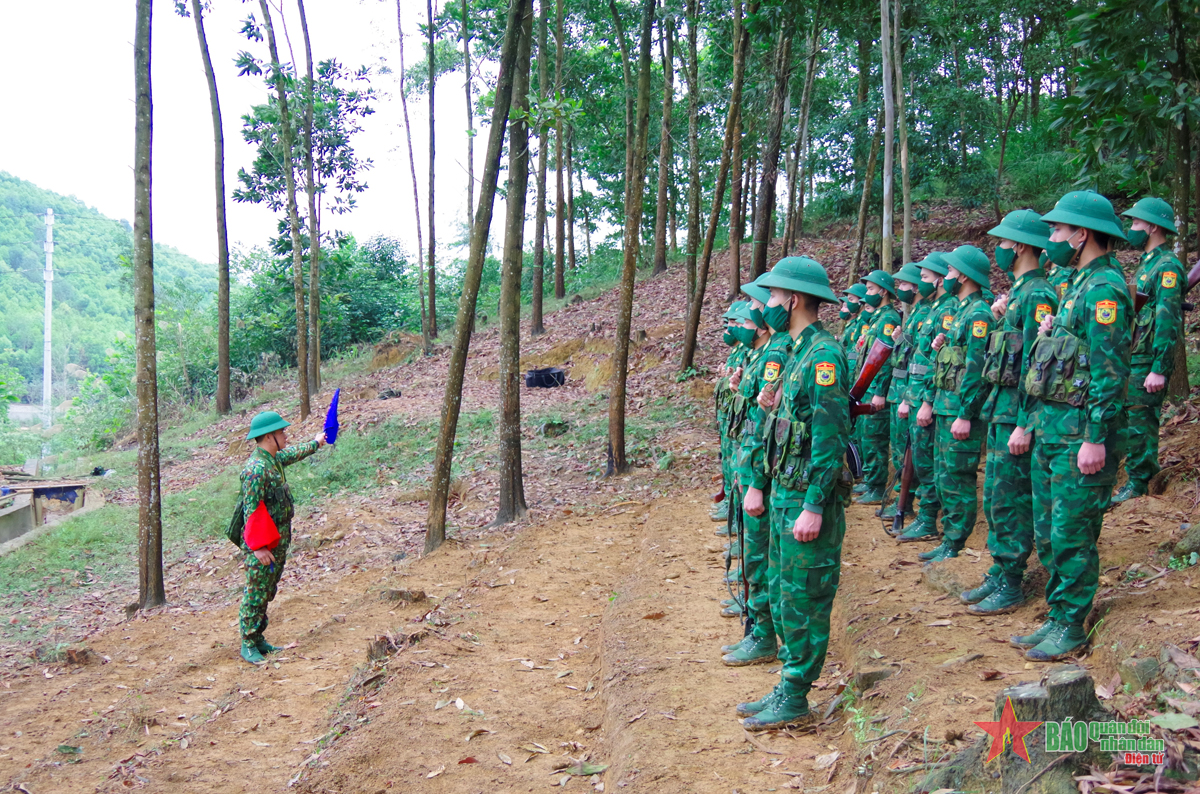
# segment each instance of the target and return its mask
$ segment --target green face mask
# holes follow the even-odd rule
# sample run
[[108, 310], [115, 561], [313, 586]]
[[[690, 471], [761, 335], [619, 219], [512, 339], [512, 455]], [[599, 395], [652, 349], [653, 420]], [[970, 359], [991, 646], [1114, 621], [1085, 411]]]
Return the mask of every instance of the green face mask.
[[1148, 242], [1149, 238], [1149, 232], [1145, 230], [1133, 230], [1128, 233], [1127, 239], [1131, 247], [1135, 250], [1143, 250]]
[[995, 260], [999, 268], [1007, 273], [1011, 273], [1017, 256], [1015, 248], [1007, 248], [997, 247], [995, 250]]
[[790, 310], [783, 306], [778, 305], [774, 306], [767, 306], [763, 312], [763, 317], [770, 329], [777, 332], [786, 331], [790, 324]]
[[882, 303], [882, 294], [878, 293], [873, 294], [868, 294], [862, 299], [865, 303], [873, 308], [878, 308]]
[[747, 346], [751, 346], [756, 336], [756, 330], [739, 326], [729, 329], [728, 333], [732, 335], [736, 341], [741, 343]]
[[961, 285], [957, 278], [944, 277], [943, 280], [943, 287], [949, 295], [956, 295], [960, 289]]
[[912, 304], [916, 298], [916, 293], [910, 288], [901, 288], [898, 284], [896, 290], [896, 296], [898, 300], [906, 304]]
[[[1077, 251], [1070, 244], [1070, 237], [1067, 241], [1057, 242], [1049, 241], [1045, 250], [1050, 262], [1063, 267], [1069, 266]], [[1072, 238], [1076, 235], [1072, 234]]]
[[756, 327], [765, 330], [767, 329], [761, 309], [751, 308], [749, 312], [751, 320]]
[[855, 314], [842, 308], [839, 312], [839, 318], [843, 320], [847, 320], [851, 319]]
[[936, 288], [934, 284], [923, 281], [917, 283], [917, 285], [920, 295], [924, 298], [926, 298], [933, 294]]
[[724, 332], [722, 337], [723, 341], [726, 345], [731, 347], [737, 344], [737, 338], [733, 334], [731, 329], [727, 328]]

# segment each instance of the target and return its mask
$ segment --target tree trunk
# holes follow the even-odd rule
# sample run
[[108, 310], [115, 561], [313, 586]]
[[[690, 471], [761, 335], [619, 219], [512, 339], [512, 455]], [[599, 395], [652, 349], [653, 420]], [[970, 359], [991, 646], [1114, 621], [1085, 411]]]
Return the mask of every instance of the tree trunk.
[[[563, 146], [564, 126], [561, 115], [557, 119], [555, 134], [556, 184], [555, 219], [555, 277], [554, 284], [555, 296], [558, 300], [565, 298], [565, 198]], [[564, 0], [557, 0], [556, 19], [555, 82], [555, 102], [561, 101], [562, 97], [564, 38]]]
[[307, 93], [304, 122], [305, 126], [305, 164], [307, 184], [309, 243], [309, 280], [308, 325], [310, 340], [308, 374], [310, 392], [315, 394], [321, 387], [320, 372], [320, 295], [319, 291], [320, 229], [313, 159], [313, 127], [315, 83], [311, 45], [304, 4], [304, 0], [297, 0], [306, 55], [307, 77]]
[[574, 131], [572, 131], [566, 141], [567, 191], [567, 222], [568, 226], [567, 241], [567, 265], [569, 270], [574, 271], [577, 265], [575, 245], [576, 222], [575, 218], [574, 195], [573, 144]]
[[475, 134], [473, 120], [473, 105], [471, 87], [471, 66], [469, 16], [469, 0], [462, 0], [462, 33], [463, 41], [464, 79], [468, 129], [467, 127], [468, 191], [468, 218], [474, 218], [474, 195], [475, 179], [473, 149], [474, 138]]
[[893, 266], [894, 216], [894, 152], [895, 116], [894, 79], [891, 54], [893, 46], [890, 19], [891, 13], [890, 0], [880, 0], [881, 18], [881, 75], [884, 109], [884, 138], [882, 186], [881, 248], [880, 267], [890, 274]]
[[134, 216], [133, 245], [136, 359], [139, 570], [139, 609], [161, 606], [166, 603], [162, 563], [161, 485], [160, 481], [152, 213], [152, 146], [153, 124], [151, 69], [152, 0], [137, 0], [134, 48], [135, 96]]
[[672, 155], [671, 124], [674, 96], [674, 23], [668, 18], [661, 23], [660, 50], [664, 80], [658, 170], [653, 258], [653, 274], [657, 275], [667, 270], [667, 245], [669, 184], [671, 180], [671, 161]]
[[499, 508], [493, 526], [508, 523], [524, 517], [527, 512], [522, 471], [520, 389], [520, 300], [526, 201], [529, 169], [529, 131], [526, 119], [529, 109], [530, 56], [533, 20], [532, 3], [524, 2], [521, 38], [516, 59], [513, 92], [517, 110], [509, 130], [509, 158], [504, 247], [502, 257], [499, 312], [500, 320], [500, 375], [501, 397], [499, 430], [500, 454]]
[[701, 188], [700, 175], [700, 157], [698, 131], [699, 119], [699, 99], [698, 40], [697, 24], [698, 20], [698, 0], [687, 0], [688, 54], [685, 66], [685, 76], [688, 86], [688, 142], [689, 164], [687, 244], [685, 263], [688, 301], [693, 300], [696, 291], [697, 269], [697, 254], [699, 245]]
[[614, 23], [614, 33], [621, 55], [623, 82], [625, 97], [625, 167], [623, 175], [625, 180], [624, 193], [628, 193], [628, 178], [632, 169], [631, 161], [633, 149], [634, 133], [634, 99], [629, 50], [623, 26], [615, 0], [609, 0], [609, 7]]
[[893, 66], [895, 73], [895, 83], [899, 137], [899, 144], [902, 178], [903, 225], [902, 254], [903, 264], [912, 261], [912, 241], [911, 237], [912, 215], [911, 182], [910, 176], [905, 87], [903, 73], [903, 60], [905, 48], [905, 39], [902, 35], [902, 0], [895, 0], [894, 27], [894, 53]]
[[805, 197], [804, 185], [807, 178], [807, 166], [809, 127], [812, 91], [814, 83], [821, 29], [815, 14], [807, 40], [807, 51], [805, 80], [802, 95], [796, 142], [793, 161], [794, 171], [789, 177], [789, 200], [788, 217], [785, 226], [784, 254], [788, 255], [794, 248], [802, 231], [803, 208]]
[[628, 359], [635, 281], [643, 206], [642, 202], [648, 137], [651, 70], [651, 43], [656, 0], [643, 0], [639, 57], [636, 120], [636, 137], [629, 160], [630, 170], [626, 178], [624, 252], [613, 359], [613, 373], [609, 401], [609, 419], [606, 475], [622, 474], [629, 470], [625, 447], [625, 411]]
[[215, 74], [207, 43], [200, 0], [190, 0], [208, 87], [214, 134], [214, 162], [218, 256], [217, 345], [218, 350], [216, 408], [219, 415], [231, 412], [230, 381], [230, 313], [229, 252], [225, 202], [226, 196], [224, 176], [224, 145], [222, 120]]
[[424, 354], [429, 355], [431, 351], [431, 341], [426, 308], [424, 287], [425, 281], [424, 254], [418, 184], [412, 142], [412, 134], [408, 111], [407, 92], [404, 82], [405, 65], [403, 42], [404, 38], [401, 15], [401, 4], [404, 0], [396, 0], [398, 33], [400, 53], [400, 94], [402, 105], [409, 163], [412, 182], [416, 223], [418, 268], [417, 289], [420, 301], [422, 341]]
[[[737, 123], [740, 110], [744, 72], [744, 52], [748, 44], [748, 37], [743, 33], [741, 23], [741, 0], [734, 0], [733, 80], [729, 107], [727, 113], [724, 141], [713, 196], [713, 201], [702, 254], [699, 260], [695, 292], [690, 302], [679, 370], [685, 374], [693, 365], [711, 257], [724, 200], [724, 195], [737, 135]], [[738, 273], [732, 268], [730, 301], [737, 295], [740, 288]]]
[[952, 38], [952, 54], [954, 62], [954, 72], [957, 95], [955, 103], [958, 107], [959, 151], [959, 169], [965, 167], [966, 159], [966, 150], [965, 99], [962, 94], [961, 62], [956, 39]]
[[451, 348], [432, 478], [429, 512], [427, 518], [424, 553], [431, 553], [444, 542], [453, 450], [461, 404], [462, 390], [474, 316], [495, 200], [501, 155], [513, 93], [515, 70], [523, 20], [530, 0], [511, 0], [500, 57], [499, 74], [494, 96], [489, 138], [480, 186], [480, 198], [472, 230], [470, 249], [459, 300], [454, 342]]
[[[1186, 271], [1189, 267], [1188, 226], [1192, 163], [1192, 149], [1189, 118], [1185, 110], [1182, 123], [1177, 133], [1178, 143], [1176, 161], [1176, 188], [1175, 205], [1177, 234], [1176, 239], [1176, 254]], [[1187, 43], [1183, 29], [1183, 20], [1178, 0], [1170, 0], [1169, 9], [1173, 47], [1178, 57], [1172, 66], [1175, 83], [1179, 85], [1186, 83], [1185, 75], [1191, 72], [1188, 58]], [[1190, 393], [1186, 353], [1186, 323], [1184, 323], [1174, 351], [1174, 368], [1167, 386], [1167, 397], [1174, 399], [1186, 399]], [[1197, 205], [1200, 206], [1200, 192], [1197, 193]]]
[[[587, 261], [589, 265], [592, 252], [590, 237], [590, 218], [586, 202], [582, 207], [587, 257]], [[585, 192], [582, 170], [579, 170], [578, 175], [580, 196], [585, 197]]]
[[[536, 192], [534, 258], [531, 291], [531, 309], [530, 336], [535, 337], [545, 333], [543, 314], [544, 297], [545, 247], [547, 218], [546, 199], [548, 143], [548, 126], [543, 123], [539, 125], [539, 155]], [[547, 90], [549, 78], [547, 6], [550, 0], [539, 0], [539, 28], [537, 49], [538, 69], [538, 100], [540, 109], [548, 96]]]
[[762, 169], [758, 192], [759, 211], [756, 215], [753, 229], [752, 258], [752, 268], [756, 276], [766, 271], [769, 247], [775, 211], [775, 200], [782, 131], [784, 122], [792, 68], [792, 50], [793, 34], [789, 25], [779, 31], [776, 47], [774, 70], [775, 82], [771, 99], [772, 104], [769, 125], [762, 153]]
[[679, 196], [676, 181], [672, 178], [669, 185], [668, 220], [669, 249], [672, 256], [678, 255], [677, 235], [678, 221], [678, 211]]
[[263, 16], [271, 61], [271, 81], [276, 90], [279, 106], [281, 130], [281, 144], [287, 158], [284, 168], [293, 263], [293, 279], [297, 332], [297, 363], [300, 400], [300, 420], [305, 420], [310, 412], [310, 397], [307, 371], [308, 365], [306, 307], [304, 288], [303, 257], [297, 201], [293, 158], [294, 146], [284, 78], [278, 53], [268, 0], [260, 0], [260, 8]]
[[857, 123], [857, 133], [855, 137], [854, 166], [855, 178], [861, 181], [863, 173], [864, 161], [863, 161], [866, 139], [868, 125], [867, 106], [869, 95], [869, 80], [871, 68], [871, 52], [872, 38], [867, 32], [860, 34], [857, 43], [858, 65], [858, 80], [856, 100], [856, 107], [861, 115]]
[[845, 283], [852, 284], [858, 280], [858, 274], [864, 247], [868, 210], [883, 124], [882, 108], [872, 140], [865, 173], [856, 230], [856, 246], [854, 259]]
[[[747, 218], [749, 218], [752, 239], [753, 243], [753, 233], [759, 212], [758, 189], [758, 182], [756, 178], [758, 173], [758, 150], [757, 141], [752, 137], [752, 129], [747, 132], [747, 137], [752, 140], [748, 165], [745, 176], [746, 182], [743, 192], [747, 199], [749, 206], [748, 215], [744, 212], [741, 218], [741, 227], [739, 231], [739, 242], [744, 238]], [[749, 276], [756, 279], [760, 273], [756, 272], [752, 266]]]
[[428, 222], [429, 226], [428, 263], [429, 325], [431, 338], [437, 338], [438, 328], [436, 310], [436, 241], [435, 218], [435, 96], [436, 78], [435, 19], [433, 11], [433, 0], [427, 0], [428, 25], [427, 30], [428, 39], [429, 95], [429, 135]]
[[734, 119], [734, 131], [731, 167], [731, 188], [729, 220], [729, 252], [731, 273], [730, 296], [731, 301], [739, 293], [741, 282], [741, 261], [740, 252], [743, 222], [744, 193], [743, 168], [743, 136], [741, 107]]
[[1011, 98], [1009, 111], [1000, 133], [1000, 147], [997, 172], [996, 192], [994, 199], [994, 212], [996, 223], [1000, 223], [1002, 219], [1000, 203], [1000, 193], [1002, 186], [1002, 179], [1008, 134], [1014, 114], [1020, 103], [1020, 97], [1017, 93]]

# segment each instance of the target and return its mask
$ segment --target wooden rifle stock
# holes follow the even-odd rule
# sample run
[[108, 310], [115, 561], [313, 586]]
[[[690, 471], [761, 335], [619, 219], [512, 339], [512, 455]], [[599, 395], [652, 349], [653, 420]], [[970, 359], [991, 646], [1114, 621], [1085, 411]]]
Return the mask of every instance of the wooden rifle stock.
[[893, 535], [898, 536], [903, 529], [905, 513], [909, 511], [912, 502], [911, 493], [912, 482], [915, 475], [911, 437], [906, 444], [900, 479], [900, 492], [898, 497], [896, 514], [893, 520]]
[[850, 401], [850, 413], [852, 418], [862, 415], [875, 414], [879, 409], [870, 403], [861, 403], [862, 399], [875, 377], [887, 362], [894, 347], [882, 339], [876, 339], [867, 355], [859, 376], [849, 393]]

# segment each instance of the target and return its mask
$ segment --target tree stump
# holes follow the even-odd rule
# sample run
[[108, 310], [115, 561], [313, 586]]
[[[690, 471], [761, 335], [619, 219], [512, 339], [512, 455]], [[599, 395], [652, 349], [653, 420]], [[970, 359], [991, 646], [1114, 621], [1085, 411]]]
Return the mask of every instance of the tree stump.
[[[986, 762], [993, 740], [990, 734], [960, 753], [946, 766], [931, 773], [917, 790], [928, 792], [943, 789], [996, 791], [1009, 794], [1076, 794], [1077, 788], [1073, 776], [1089, 768], [1091, 764], [1108, 765], [1112, 754], [1101, 753], [1095, 743], [1085, 751], [1074, 753], [1045, 752], [1045, 725], [1040, 725], [1023, 738], [1029, 762], [1014, 752], [1011, 742], [992, 762]], [[1000, 721], [1007, 702], [1010, 698], [1016, 720], [1022, 722], [1061, 722], [1069, 718], [1076, 722], [1104, 721], [1113, 719], [1096, 698], [1094, 681], [1084, 669], [1074, 665], [1063, 665], [1051, 669], [1039, 683], [1022, 683], [1002, 690], [997, 696], [992, 720]]]

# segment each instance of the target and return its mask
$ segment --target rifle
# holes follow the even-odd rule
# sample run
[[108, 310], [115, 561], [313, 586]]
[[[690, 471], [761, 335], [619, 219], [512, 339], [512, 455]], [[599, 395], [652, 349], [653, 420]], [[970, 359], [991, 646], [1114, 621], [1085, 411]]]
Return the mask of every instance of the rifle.
[[912, 441], [910, 436], [906, 444], [900, 478], [900, 492], [897, 502], [897, 511], [892, 523], [892, 536], [898, 536], [903, 529], [905, 512], [911, 509], [911, 487], [915, 472], [913, 461]]
[[850, 414], [852, 418], [864, 415], [872, 415], [880, 409], [870, 403], [860, 402], [877, 374], [884, 366], [893, 350], [893, 346], [879, 337], [874, 342], [866, 357], [858, 378], [849, 392], [850, 400]]

